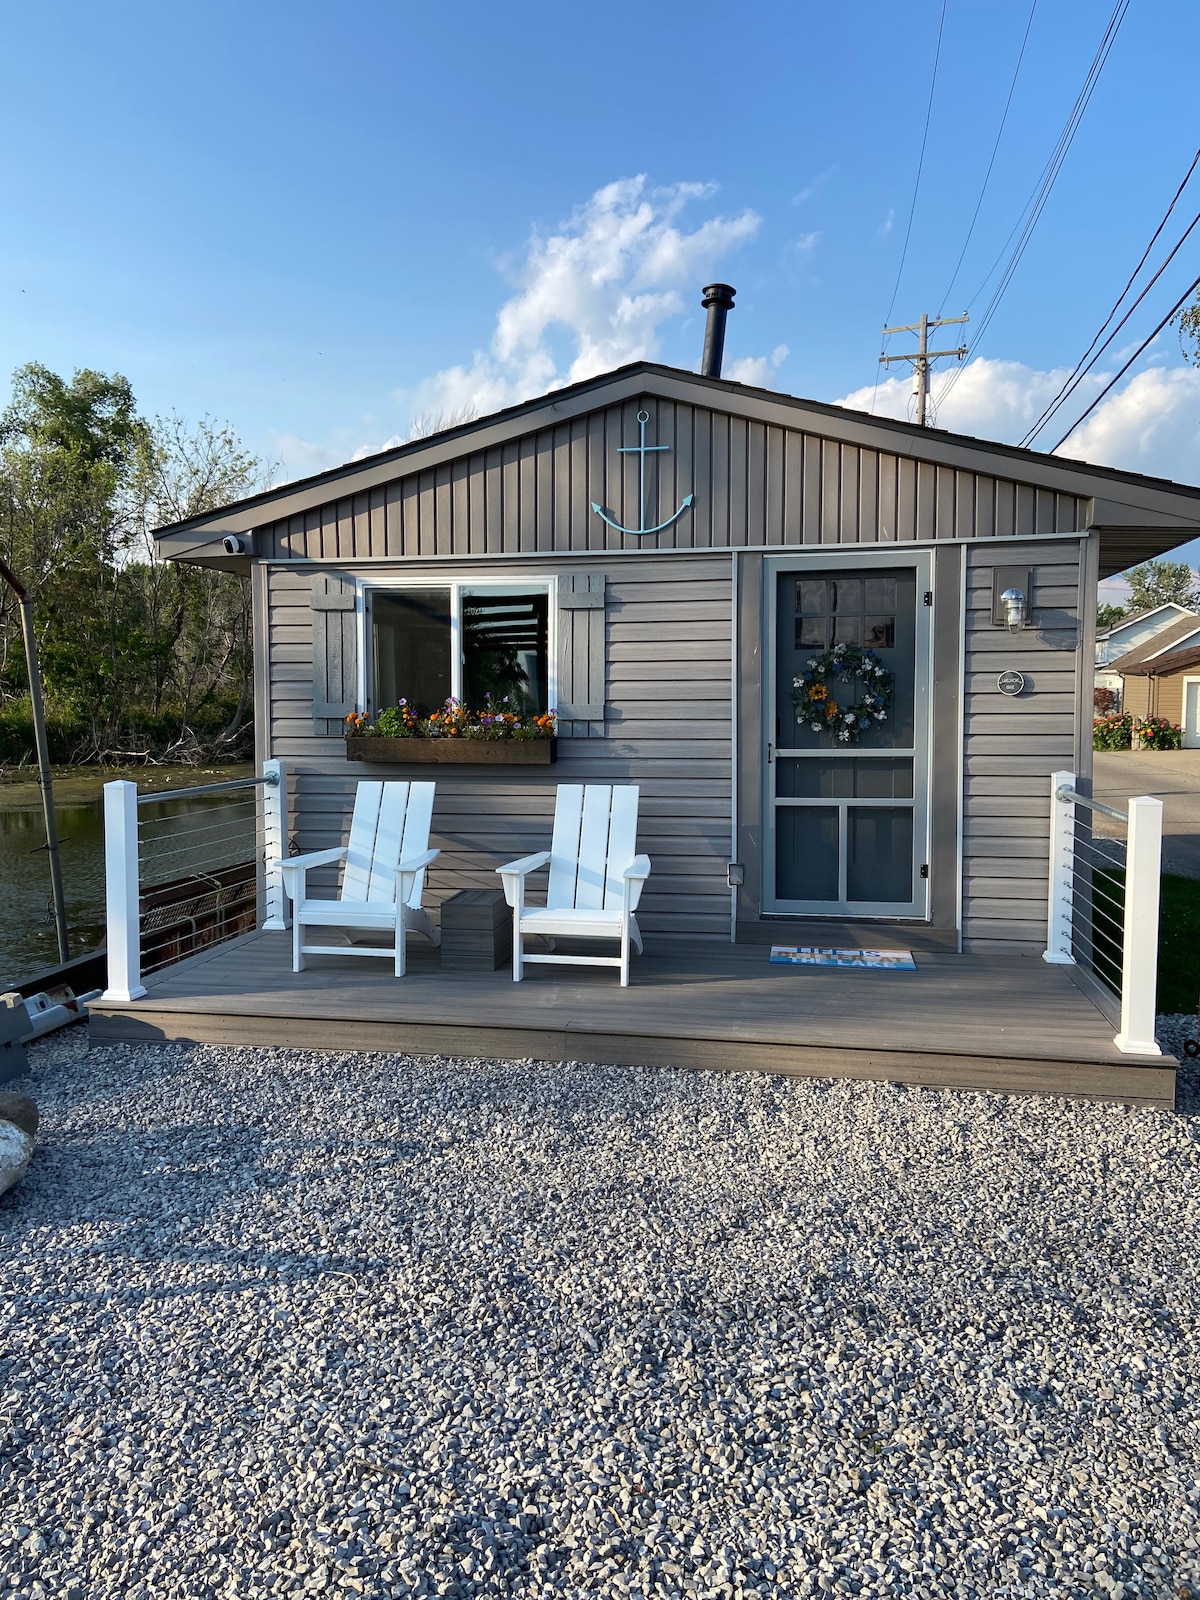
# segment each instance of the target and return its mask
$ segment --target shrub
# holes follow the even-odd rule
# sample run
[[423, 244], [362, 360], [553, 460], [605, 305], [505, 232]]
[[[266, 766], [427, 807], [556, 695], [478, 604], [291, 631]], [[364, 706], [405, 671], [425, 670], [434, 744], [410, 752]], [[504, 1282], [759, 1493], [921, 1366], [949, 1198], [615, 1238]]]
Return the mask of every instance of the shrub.
[[1099, 716], [1107, 716], [1119, 712], [1119, 701], [1120, 697], [1117, 691], [1111, 688], [1103, 687], [1097, 687], [1094, 691], [1094, 711]]
[[1129, 714], [1114, 713], [1094, 719], [1093, 730], [1093, 749], [1098, 750], [1126, 750], [1131, 748], [1133, 735], [1133, 717]]
[[1134, 730], [1136, 746], [1140, 748], [1154, 750], [1172, 750], [1181, 748], [1183, 731], [1181, 726], [1172, 724], [1166, 718], [1152, 717], [1137, 722]]

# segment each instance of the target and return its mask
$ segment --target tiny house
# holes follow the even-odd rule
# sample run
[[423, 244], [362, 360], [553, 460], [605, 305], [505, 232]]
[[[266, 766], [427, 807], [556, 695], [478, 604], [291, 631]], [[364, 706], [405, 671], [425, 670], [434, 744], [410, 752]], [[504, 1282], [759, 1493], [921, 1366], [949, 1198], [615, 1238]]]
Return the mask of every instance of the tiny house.
[[[639, 845], [655, 863], [639, 916], [647, 941], [878, 941], [887, 929], [915, 947], [1033, 953], [1045, 947], [1049, 775], [1060, 768], [1090, 776], [1097, 581], [1200, 533], [1200, 490], [744, 386], [721, 378], [640, 362], [159, 531], [162, 556], [248, 573], [254, 601], [257, 758], [286, 757], [294, 779], [289, 826], [294, 848], [315, 850], [341, 838], [356, 781], [365, 776], [430, 776], [428, 769], [348, 760], [344, 718], [391, 704], [477, 698], [493, 685], [498, 651], [531, 708], [558, 713], [554, 765], [439, 765], [428, 905], [466, 887], [495, 887], [495, 866], [544, 843], [557, 781], [637, 782], [643, 795]], [[884, 706], [863, 706], [862, 683], [830, 671], [834, 655], [879, 663]], [[854, 727], [826, 719], [830, 702]]]

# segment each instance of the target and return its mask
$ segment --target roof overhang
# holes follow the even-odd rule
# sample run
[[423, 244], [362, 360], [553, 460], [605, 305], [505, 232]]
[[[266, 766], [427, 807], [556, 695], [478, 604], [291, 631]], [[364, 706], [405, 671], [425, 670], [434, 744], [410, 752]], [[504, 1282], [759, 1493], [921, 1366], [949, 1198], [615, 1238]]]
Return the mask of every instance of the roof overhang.
[[[631, 365], [429, 437], [261, 493], [221, 509], [155, 531], [159, 553], [166, 558], [244, 571], [253, 557], [252, 537], [254, 529], [570, 420], [603, 407], [649, 394], [942, 466], [991, 475], [1091, 500], [1087, 527], [1100, 533], [1100, 576], [1109, 576], [1200, 536], [1200, 489], [894, 420], [644, 362]], [[252, 546], [248, 555], [224, 551], [223, 539], [242, 538]]]

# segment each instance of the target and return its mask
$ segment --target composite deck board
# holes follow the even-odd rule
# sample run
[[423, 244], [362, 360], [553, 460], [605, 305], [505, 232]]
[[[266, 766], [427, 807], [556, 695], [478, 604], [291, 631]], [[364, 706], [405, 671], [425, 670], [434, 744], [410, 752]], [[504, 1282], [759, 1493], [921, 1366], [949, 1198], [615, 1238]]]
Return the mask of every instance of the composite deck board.
[[1174, 1062], [1134, 1065], [1112, 1045], [1112, 1025], [1064, 971], [1027, 958], [920, 952], [915, 973], [771, 966], [766, 948], [673, 941], [670, 952], [635, 959], [632, 985], [621, 991], [610, 970], [534, 968], [518, 987], [506, 972], [442, 972], [435, 953], [413, 940], [408, 977], [397, 981], [383, 962], [354, 957], [311, 958], [304, 974], [291, 973], [289, 935], [261, 932], [195, 958], [150, 979], [148, 996], [130, 1006], [103, 1005], [92, 1008], [100, 1041], [160, 1036], [334, 1048], [408, 1049], [418, 1053], [532, 1056], [701, 1067], [742, 1068], [1062, 1094], [1167, 1105], [1173, 1102]]

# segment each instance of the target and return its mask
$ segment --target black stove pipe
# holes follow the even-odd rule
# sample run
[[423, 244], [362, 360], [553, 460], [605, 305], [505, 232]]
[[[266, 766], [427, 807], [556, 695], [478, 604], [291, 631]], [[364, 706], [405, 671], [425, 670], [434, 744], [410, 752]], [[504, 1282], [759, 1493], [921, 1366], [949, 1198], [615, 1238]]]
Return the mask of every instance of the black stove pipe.
[[733, 308], [735, 289], [728, 284], [716, 283], [703, 288], [702, 304], [708, 311], [701, 368], [701, 375], [720, 378], [722, 368], [726, 321], [729, 310]]

